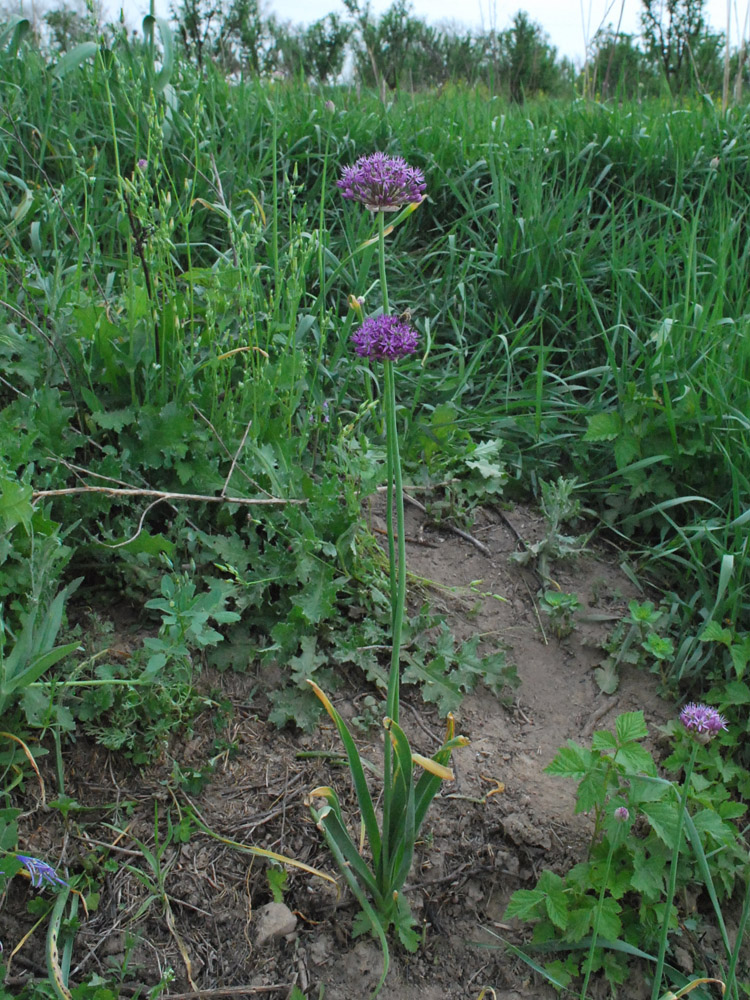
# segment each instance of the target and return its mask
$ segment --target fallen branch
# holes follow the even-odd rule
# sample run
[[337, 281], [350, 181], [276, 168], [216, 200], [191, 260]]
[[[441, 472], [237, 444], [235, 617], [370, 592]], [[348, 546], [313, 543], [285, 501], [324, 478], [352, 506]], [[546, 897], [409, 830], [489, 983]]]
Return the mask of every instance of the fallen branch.
[[41, 490], [32, 492], [32, 501], [54, 496], [59, 496], [86, 493], [100, 493], [110, 496], [146, 496], [155, 497], [159, 501], [184, 500], [189, 501], [230, 503], [242, 505], [284, 505], [307, 504], [307, 499], [285, 499], [272, 497], [259, 499], [241, 498], [236, 498], [225, 495], [204, 495], [166, 492], [139, 488], [116, 488], [104, 486], [85, 486], [59, 489], [55, 490]]

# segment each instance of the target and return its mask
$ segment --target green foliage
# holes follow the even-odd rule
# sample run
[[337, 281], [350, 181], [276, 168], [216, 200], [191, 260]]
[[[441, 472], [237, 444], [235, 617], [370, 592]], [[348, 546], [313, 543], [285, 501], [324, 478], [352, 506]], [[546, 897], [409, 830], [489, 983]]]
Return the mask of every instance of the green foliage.
[[555, 635], [560, 639], [569, 636], [575, 627], [574, 618], [576, 611], [580, 610], [581, 605], [576, 594], [552, 590], [545, 590], [540, 599], [540, 607], [543, 612], [548, 615]]
[[[723, 739], [699, 749], [687, 794], [689, 851], [681, 836], [682, 851], [677, 876], [678, 896], [664, 903], [671, 854], [677, 845], [682, 787], [659, 776], [655, 762], [643, 743], [648, 734], [642, 711], [619, 715], [613, 732], [601, 729], [594, 734], [590, 749], [569, 740], [546, 769], [551, 774], [578, 782], [576, 812], [593, 813], [594, 824], [588, 858], [562, 876], [545, 870], [534, 889], [514, 892], [505, 915], [534, 923], [531, 951], [568, 950], [569, 957], [544, 966], [549, 974], [566, 985], [586, 971], [602, 972], [614, 992], [630, 976], [628, 954], [653, 952], [665, 918], [674, 932], [678, 927], [678, 905], [684, 891], [708, 890], [716, 910], [743, 881], [747, 847], [734, 820], [743, 818], [748, 806], [730, 796], [721, 769], [732, 764], [721, 763]], [[678, 774], [688, 759], [692, 742], [684, 728], [676, 723], [667, 729], [674, 739], [674, 751], [663, 765]]]
[[[405, 462], [406, 471], [416, 485], [427, 491], [426, 505], [430, 518], [438, 522], [450, 518], [470, 527], [475, 509], [483, 503], [499, 500], [509, 477], [505, 464], [500, 458], [503, 447], [502, 438], [476, 442], [460, 420], [458, 408], [449, 402], [435, 407], [413, 426], [405, 441], [404, 450], [412, 459]], [[412, 460], [419, 454], [419, 461]]]
[[596, 669], [594, 674], [597, 684], [604, 693], [611, 694], [619, 687], [619, 671], [621, 663], [627, 663], [659, 674], [663, 683], [667, 683], [668, 663], [674, 655], [674, 645], [671, 638], [665, 634], [672, 625], [671, 615], [663, 608], [657, 609], [652, 601], [638, 602], [634, 600], [629, 603], [629, 614], [621, 620], [603, 645], [607, 655]]
[[522, 552], [514, 553], [511, 558], [523, 566], [534, 561], [540, 575], [546, 580], [551, 579], [550, 560], [560, 560], [578, 555], [585, 550], [585, 540], [575, 536], [563, 534], [562, 529], [566, 523], [577, 518], [581, 511], [580, 503], [575, 494], [578, 480], [574, 477], [570, 479], [561, 476], [554, 482], [541, 482], [541, 507], [546, 523], [545, 535], [538, 541], [533, 543], [526, 543]]

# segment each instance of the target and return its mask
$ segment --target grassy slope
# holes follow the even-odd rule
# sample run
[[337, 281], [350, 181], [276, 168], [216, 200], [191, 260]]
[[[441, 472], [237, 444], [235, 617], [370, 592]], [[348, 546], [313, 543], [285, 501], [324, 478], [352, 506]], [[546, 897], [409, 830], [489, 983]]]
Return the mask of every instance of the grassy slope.
[[[211, 74], [200, 81], [188, 67], [176, 67], [168, 90], [152, 99], [147, 52], [120, 44], [114, 59], [97, 59], [58, 78], [33, 55], [2, 57], [4, 267], [0, 281], [1, 296], [46, 330], [70, 364], [86, 369], [76, 400], [63, 392], [65, 404], [114, 411], [145, 405], [187, 407], [195, 398], [234, 443], [240, 436], [233, 406], [258, 374], [254, 350], [232, 378], [215, 366], [195, 374], [215, 353], [241, 345], [264, 349], [279, 362], [273, 385], [287, 392], [280, 413], [259, 412], [260, 389], [245, 408], [260, 443], [294, 431], [300, 400], [331, 398], [343, 414], [359, 404], [344, 350], [352, 319], [345, 296], [371, 289], [361, 256], [350, 253], [370, 232], [366, 213], [342, 203], [333, 187], [339, 166], [377, 148], [403, 155], [427, 175], [429, 200], [397, 235], [390, 276], [393, 307], [409, 308], [432, 345], [428, 366], [406, 368], [400, 390], [413, 422], [438, 403], [451, 402], [474, 437], [505, 437], [507, 456], [525, 486], [563, 474], [579, 476], [583, 500], [637, 547], [645, 565], [690, 607], [686, 635], [710, 612], [748, 626], [745, 507], [749, 493], [750, 347], [747, 306], [750, 116], [737, 109], [723, 117], [707, 100], [688, 106], [607, 107], [588, 103], [511, 108], [484, 93], [450, 88], [438, 95], [400, 96], [384, 109], [375, 98], [342, 90], [324, 95], [247, 83], [232, 86]], [[104, 311], [125, 334], [129, 382], [112, 374], [121, 359], [93, 349], [102, 337]], [[30, 329], [7, 311], [3, 322], [28, 338]], [[218, 471], [197, 485], [208, 492], [223, 481]], [[306, 358], [291, 375], [281, 362], [294, 366], [300, 344]], [[139, 180], [138, 158], [147, 159], [148, 184]], [[674, 669], [686, 670], [694, 642]], [[11, 216], [19, 203], [29, 208], [16, 222]], [[64, 389], [64, 372], [51, 379]]]

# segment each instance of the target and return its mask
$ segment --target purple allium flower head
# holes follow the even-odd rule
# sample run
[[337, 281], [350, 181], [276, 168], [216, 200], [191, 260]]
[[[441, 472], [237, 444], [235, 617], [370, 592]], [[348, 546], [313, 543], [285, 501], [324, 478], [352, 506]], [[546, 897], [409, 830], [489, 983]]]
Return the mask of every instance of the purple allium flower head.
[[629, 821], [629, 811], [625, 806], [620, 806], [614, 810], [614, 816], [616, 820], [623, 823]]
[[345, 167], [337, 185], [342, 191], [344, 198], [354, 200], [362, 204], [371, 211], [396, 211], [404, 205], [423, 201], [426, 185], [422, 171], [412, 167], [401, 157], [391, 157], [381, 152], [377, 152], [368, 156], [360, 157], [353, 166]]
[[331, 100], [327, 100], [324, 106], [326, 111], [330, 113], [335, 112], [335, 103]]
[[32, 887], [39, 888], [46, 884], [68, 886], [67, 882], [58, 876], [54, 869], [49, 865], [39, 859], [18, 854], [16, 857], [24, 866], [27, 870], [31, 878]]
[[727, 729], [727, 722], [717, 710], [701, 703], [689, 703], [682, 709], [679, 718], [685, 728], [696, 736], [701, 742], [706, 743], [721, 731]]
[[418, 334], [405, 320], [393, 315], [381, 315], [374, 317], [367, 317], [351, 337], [356, 353], [360, 356], [378, 360], [393, 361], [413, 353], [417, 349]]
[[148, 165], [148, 161], [144, 158], [140, 158], [137, 162], [137, 166], [142, 171], [146, 169]]

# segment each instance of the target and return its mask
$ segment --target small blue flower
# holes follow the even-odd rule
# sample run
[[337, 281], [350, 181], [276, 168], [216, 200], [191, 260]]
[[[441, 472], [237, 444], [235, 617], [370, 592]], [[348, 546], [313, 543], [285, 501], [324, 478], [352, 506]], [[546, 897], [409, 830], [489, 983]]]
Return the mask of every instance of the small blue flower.
[[30, 875], [32, 887], [39, 888], [46, 884], [55, 885], [68, 886], [68, 883], [59, 876], [51, 866], [39, 859], [27, 856], [20, 855], [16, 855], [17, 859], [22, 863]]

